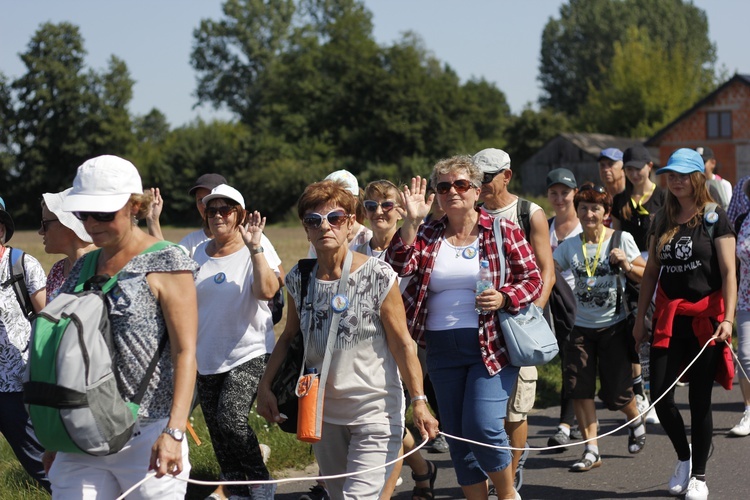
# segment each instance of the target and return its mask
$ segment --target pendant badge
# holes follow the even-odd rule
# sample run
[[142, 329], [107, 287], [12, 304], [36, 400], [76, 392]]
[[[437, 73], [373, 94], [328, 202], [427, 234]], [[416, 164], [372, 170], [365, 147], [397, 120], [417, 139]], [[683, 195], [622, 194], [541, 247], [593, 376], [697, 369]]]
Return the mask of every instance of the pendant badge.
[[225, 273], [221, 272], [218, 272], [214, 277], [214, 282], [218, 284], [221, 284], [225, 282], [226, 281], [226, 277]]
[[462, 253], [463, 258], [469, 260], [473, 259], [477, 254], [477, 250], [475, 247], [471, 246], [465, 248]]
[[330, 304], [333, 311], [339, 313], [343, 312], [348, 309], [349, 305], [349, 299], [344, 295], [340, 294], [336, 294], [331, 300]]
[[709, 212], [705, 214], [704, 218], [707, 223], [712, 225], [719, 221], [719, 215], [715, 211], [713, 212]]
[[596, 283], [596, 278], [594, 277], [588, 277], [586, 281], [587, 287], [589, 287], [589, 289], [595, 285]]

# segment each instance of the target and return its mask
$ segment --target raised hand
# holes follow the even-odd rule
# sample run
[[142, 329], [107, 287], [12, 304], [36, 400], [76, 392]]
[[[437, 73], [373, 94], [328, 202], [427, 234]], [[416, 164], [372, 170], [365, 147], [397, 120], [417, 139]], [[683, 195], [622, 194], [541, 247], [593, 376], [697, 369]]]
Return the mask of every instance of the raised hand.
[[261, 214], [257, 211], [248, 214], [248, 220], [244, 226], [241, 225], [239, 229], [242, 236], [243, 240], [248, 247], [253, 248], [257, 247], [261, 245], [261, 239], [266, 222], [266, 217], [261, 217]]
[[434, 193], [425, 199], [427, 188], [427, 179], [419, 176], [411, 179], [411, 186], [405, 185], [402, 193], [400, 193], [402, 199], [403, 207], [400, 211], [407, 223], [418, 224], [429, 214], [435, 196]]

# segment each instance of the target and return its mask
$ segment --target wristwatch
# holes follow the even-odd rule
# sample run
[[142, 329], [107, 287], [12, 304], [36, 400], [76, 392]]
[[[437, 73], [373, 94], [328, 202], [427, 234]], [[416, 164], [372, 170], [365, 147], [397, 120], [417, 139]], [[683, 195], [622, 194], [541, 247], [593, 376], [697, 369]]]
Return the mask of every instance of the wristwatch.
[[250, 249], [250, 251], [251, 255], [255, 255], [264, 252], [264, 248], [261, 246], [258, 247]]
[[167, 434], [177, 441], [182, 442], [184, 438], [184, 431], [174, 428], [165, 427], [162, 432], [163, 434]]

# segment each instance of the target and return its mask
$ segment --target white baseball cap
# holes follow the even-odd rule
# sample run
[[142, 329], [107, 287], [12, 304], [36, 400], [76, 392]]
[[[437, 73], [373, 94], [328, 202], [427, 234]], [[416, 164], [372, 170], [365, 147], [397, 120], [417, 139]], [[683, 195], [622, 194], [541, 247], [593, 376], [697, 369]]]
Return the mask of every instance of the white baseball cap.
[[511, 160], [509, 155], [505, 151], [494, 148], [487, 148], [473, 155], [472, 160], [475, 165], [484, 173], [490, 174], [510, 169], [511, 165]]
[[115, 212], [121, 209], [126, 205], [132, 194], [143, 194], [141, 179], [137, 169], [132, 163], [122, 158], [111, 155], [104, 155], [87, 160], [79, 167], [71, 190], [62, 202], [62, 210], [69, 212]]
[[348, 190], [356, 197], [360, 195], [359, 189], [358, 182], [356, 178], [353, 174], [346, 170], [342, 169], [331, 173], [323, 180], [331, 180], [343, 184], [347, 190]]
[[231, 200], [239, 204], [244, 211], [245, 205], [244, 198], [240, 192], [234, 188], [226, 184], [220, 184], [213, 189], [209, 195], [205, 196], [202, 200], [203, 204], [207, 206], [209, 201], [216, 199], [223, 198]]
[[64, 191], [57, 193], [43, 193], [43, 199], [48, 210], [56, 216], [61, 224], [74, 232], [78, 238], [87, 243], [92, 243], [92, 239], [85, 229], [82, 222], [78, 219], [70, 212], [64, 211], [62, 208], [63, 203], [68, 194], [73, 190], [69, 188]]

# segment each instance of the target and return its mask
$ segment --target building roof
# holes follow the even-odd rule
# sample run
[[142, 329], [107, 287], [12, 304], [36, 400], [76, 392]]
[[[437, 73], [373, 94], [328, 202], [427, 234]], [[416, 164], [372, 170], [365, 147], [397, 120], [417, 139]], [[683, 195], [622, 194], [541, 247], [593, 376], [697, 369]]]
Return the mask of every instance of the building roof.
[[693, 113], [729, 86], [736, 82], [739, 82], [744, 84], [750, 86], [750, 74], [743, 74], [735, 73], [735, 75], [706, 96], [671, 122], [658, 131], [650, 138], [645, 143], [646, 146], [654, 146], [669, 129], [682, 120]]
[[560, 133], [559, 136], [564, 138], [595, 158], [598, 158], [600, 153], [604, 149], [613, 147], [623, 151], [630, 147], [644, 143], [645, 138], [634, 138], [614, 136], [605, 134], [595, 133]]

